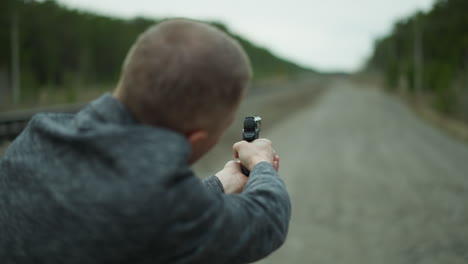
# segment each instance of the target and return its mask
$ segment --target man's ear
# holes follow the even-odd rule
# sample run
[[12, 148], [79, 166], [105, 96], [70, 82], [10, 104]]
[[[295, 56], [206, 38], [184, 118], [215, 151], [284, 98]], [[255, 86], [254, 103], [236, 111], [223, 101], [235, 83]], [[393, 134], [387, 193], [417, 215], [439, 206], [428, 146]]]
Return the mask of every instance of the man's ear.
[[208, 138], [208, 134], [205, 130], [201, 129], [197, 129], [197, 130], [192, 131], [185, 134], [185, 135], [187, 139], [191, 144], [192, 146], [197, 144], [203, 141]]

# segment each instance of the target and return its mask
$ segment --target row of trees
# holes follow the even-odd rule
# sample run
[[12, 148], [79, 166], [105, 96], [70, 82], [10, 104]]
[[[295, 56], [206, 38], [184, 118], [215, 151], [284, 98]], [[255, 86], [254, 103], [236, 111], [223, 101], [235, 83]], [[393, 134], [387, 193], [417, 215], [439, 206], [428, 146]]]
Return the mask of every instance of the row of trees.
[[418, 98], [429, 98], [435, 107], [441, 111], [464, 119], [468, 121], [468, 0], [438, 0], [429, 12], [421, 12], [400, 21], [394, 27], [393, 32], [389, 35], [376, 41], [373, 55], [370, 59], [367, 66], [368, 70], [376, 70], [384, 73], [388, 89], [405, 89]]
[[[41, 1], [27, 0], [1, 0], [0, 5], [0, 23], [1, 27], [0, 36], [0, 98], [6, 90], [11, 90], [20, 83], [22, 95], [34, 95], [44, 87], [55, 87], [59, 89], [72, 85], [104, 84], [116, 82], [120, 69], [121, 64], [128, 49], [139, 33], [158, 21], [154, 19], [136, 18], [128, 20], [110, 17], [71, 9], [64, 7], [52, 0]], [[287, 77], [308, 70], [275, 56], [265, 49], [257, 46], [239, 36], [231, 34], [227, 28], [218, 22], [213, 24], [232, 35], [242, 44], [251, 58], [255, 73], [257, 78], [269, 78], [278, 76]]]

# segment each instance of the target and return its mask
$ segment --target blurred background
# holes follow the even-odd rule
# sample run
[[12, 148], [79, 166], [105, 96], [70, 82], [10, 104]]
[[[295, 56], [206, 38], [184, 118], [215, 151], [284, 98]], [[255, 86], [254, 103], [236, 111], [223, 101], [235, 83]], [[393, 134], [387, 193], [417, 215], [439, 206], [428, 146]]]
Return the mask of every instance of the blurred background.
[[99, 0], [1, 0], [0, 8], [0, 157], [34, 113], [46, 111], [76, 111], [89, 101], [112, 89], [117, 81], [125, 54], [137, 36], [149, 26], [170, 17], [184, 17], [202, 20], [214, 25], [237, 39], [251, 58], [255, 74], [248, 96], [241, 106], [237, 119], [217, 146], [193, 168], [201, 178], [214, 174], [232, 157], [231, 145], [240, 139], [243, 116], [256, 114], [264, 119], [262, 136], [271, 138], [281, 157], [281, 174], [288, 186], [293, 202], [290, 234], [285, 245], [261, 263], [468, 263], [468, 68], [468, 0], [347, 0], [235, 1], [163, 1], [145, 0], [123, 1]]

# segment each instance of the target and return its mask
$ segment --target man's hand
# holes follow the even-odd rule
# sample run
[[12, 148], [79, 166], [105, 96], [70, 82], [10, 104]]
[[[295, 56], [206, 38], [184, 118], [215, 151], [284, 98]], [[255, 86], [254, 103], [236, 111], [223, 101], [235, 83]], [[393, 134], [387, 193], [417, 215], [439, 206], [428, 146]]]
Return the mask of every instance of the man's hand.
[[279, 157], [273, 148], [270, 140], [263, 138], [252, 141], [251, 143], [243, 141], [238, 142], [233, 145], [234, 156], [239, 159], [242, 164], [250, 171], [259, 163], [264, 161], [269, 163], [273, 165], [276, 171], [280, 170], [279, 169]]
[[245, 141], [241, 141], [234, 144], [233, 149], [234, 149], [235, 157], [239, 159], [239, 161], [231, 161], [227, 162], [224, 168], [216, 174], [222, 184], [226, 194], [241, 193], [248, 180], [248, 177], [242, 173], [241, 166], [241, 162], [247, 169], [251, 170], [259, 163], [265, 161], [273, 165], [277, 172], [279, 169], [279, 157], [273, 148], [270, 140], [262, 138], [263, 139], [258, 139], [250, 143]]
[[216, 175], [222, 183], [224, 190], [225, 194], [240, 193], [243, 189], [247, 182], [248, 177], [242, 173], [240, 165], [240, 161], [228, 161], [223, 169], [224, 170], [219, 171]]

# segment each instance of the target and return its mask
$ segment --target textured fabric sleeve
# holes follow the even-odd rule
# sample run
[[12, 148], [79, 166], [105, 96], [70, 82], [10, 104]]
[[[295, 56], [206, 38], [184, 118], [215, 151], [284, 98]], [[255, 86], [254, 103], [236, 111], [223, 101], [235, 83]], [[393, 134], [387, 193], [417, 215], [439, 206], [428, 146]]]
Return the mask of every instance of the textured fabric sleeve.
[[169, 198], [177, 201], [171, 209], [171, 213], [164, 237], [167, 248], [167, 261], [178, 259], [182, 263], [246, 263], [256, 261], [270, 254], [284, 243], [287, 235], [291, 211], [290, 199], [284, 183], [279, 177], [271, 164], [263, 162], [256, 165], [252, 170], [247, 184], [241, 194], [222, 194], [208, 190], [191, 172], [180, 177], [184, 177], [183, 183], [179, 182], [177, 189], [169, 193]]
[[208, 189], [214, 192], [220, 193], [224, 193], [224, 189], [222, 184], [218, 177], [214, 175], [203, 180], [202, 182], [205, 186]]

